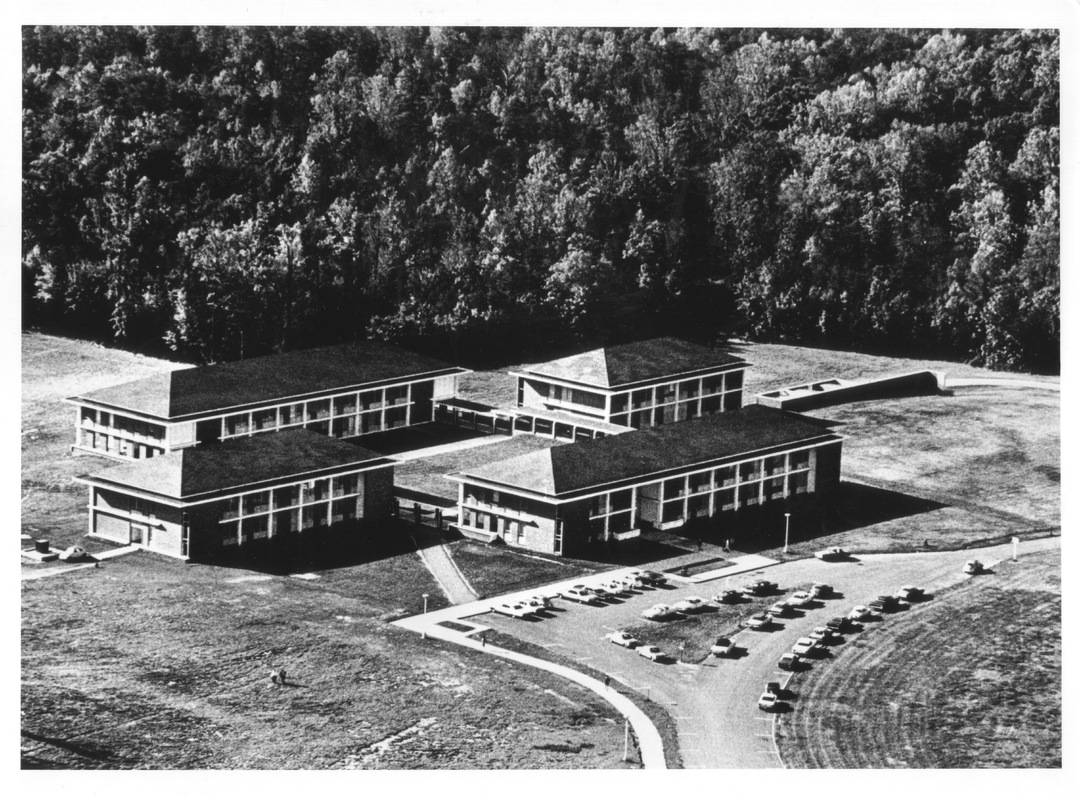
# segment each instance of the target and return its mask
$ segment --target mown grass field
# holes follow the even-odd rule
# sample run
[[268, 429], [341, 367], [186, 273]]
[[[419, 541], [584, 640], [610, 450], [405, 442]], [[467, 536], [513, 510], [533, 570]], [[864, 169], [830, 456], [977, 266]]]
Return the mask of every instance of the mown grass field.
[[1045, 552], [1001, 563], [991, 575], [975, 578], [935, 595], [934, 601], [910, 615], [897, 615], [834, 651], [835, 660], [794, 677], [790, 686], [799, 694], [794, 713], [781, 719], [778, 741], [782, 758], [791, 767], [870, 768], [1056, 768], [1062, 765], [1061, 724], [1062, 670], [1061, 647], [1061, 552]]
[[468, 540], [450, 542], [451, 553], [461, 572], [481, 597], [486, 597], [535, 587], [542, 590], [543, 584], [595, 573], [605, 567], [600, 564], [542, 558]]

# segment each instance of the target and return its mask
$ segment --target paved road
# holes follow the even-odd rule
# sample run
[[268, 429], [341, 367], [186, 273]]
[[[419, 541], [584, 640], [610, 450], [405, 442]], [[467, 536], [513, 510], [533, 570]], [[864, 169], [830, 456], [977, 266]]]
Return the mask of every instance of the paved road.
[[[740, 632], [735, 642], [749, 651], [743, 658], [710, 660], [699, 666], [679, 663], [668, 665], [655, 664], [606, 640], [605, 634], [613, 629], [645, 623], [639, 613], [653, 602], [671, 602], [689, 595], [708, 597], [727, 584], [723, 577], [699, 584], [683, 581], [669, 591], [646, 592], [605, 607], [591, 607], [558, 600], [553, 619], [527, 622], [486, 613], [486, 602], [442, 610], [437, 620], [471, 616], [468, 623], [491, 626], [548, 647], [587, 664], [664, 704], [676, 719], [684, 764], [692, 768], [758, 768], [782, 766], [772, 739], [774, 718], [758, 711], [755, 703], [766, 681], [781, 678], [775, 662], [800, 637], [832, 617], [910, 583], [934, 592], [967, 579], [961, 572], [963, 561], [976, 556], [990, 567], [1011, 556], [1011, 545], [977, 551], [868, 555], [846, 563], [826, 563], [812, 559], [791, 562], [765, 569], [760, 573], [787, 589], [813, 581], [830, 582], [842, 595], [783, 623], [783, 630], [770, 633]], [[1021, 553], [1059, 547], [1060, 537], [1023, 542]], [[744, 607], [746, 615], [774, 600], [756, 599]], [[904, 612], [885, 617], [887, 623], [904, 621]], [[732, 575], [734, 584], [749, 577], [745, 572]], [[798, 693], [798, 673], [788, 686]], [[814, 663], [828, 666], [834, 662], [827, 658]], [[865, 632], [873, 633], [875, 624], [868, 624]]]

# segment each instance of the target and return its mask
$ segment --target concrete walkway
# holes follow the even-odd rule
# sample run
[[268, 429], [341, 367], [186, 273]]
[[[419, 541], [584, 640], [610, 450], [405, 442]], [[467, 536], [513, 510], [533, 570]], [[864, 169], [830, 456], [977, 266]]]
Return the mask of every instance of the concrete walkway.
[[[22, 581], [34, 580], [61, 575], [72, 572], [97, 567], [96, 561], [90, 563], [66, 565], [62, 567], [51, 567], [47, 569], [35, 571], [24, 571], [21, 577]], [[137, 552], [141, 548], [132, 546], [125, 546], [96, 553], [91, 556], [97, 561], [100, 561]]]
[[1055, 391], [1060, 391], [1060, 383], [1046, 381], [1015, 379], [993, 378], [946, 378], [945, 388], [950, 389], [958, 387], [984, 386], [1030, 388], [1041, 389]]
[[410, 525], [409, 532], [421, 560], [437, 582], [450, 603], [456, 605], [477, 601], [478, 595], [461, 572], [445, 547], [443, 540], [434, 529], [424, 526]]

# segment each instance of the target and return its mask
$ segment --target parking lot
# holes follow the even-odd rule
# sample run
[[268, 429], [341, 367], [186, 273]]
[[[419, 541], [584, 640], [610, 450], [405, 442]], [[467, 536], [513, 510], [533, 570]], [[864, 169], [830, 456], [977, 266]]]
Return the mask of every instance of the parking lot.
[[[840, 563], [807, 559], [725, 576], [700, 583], [680, 581], [659, 589], [648, 589], [596, 606], [556, 599], [545, 617], [525, 620], [486, 612], [491, 601], [449, 608], [429, 617], [432, 622], [466, 618], [469, 624], [498, 629], [582, 662], [665, 706], [677, 721], [682, 757], [687, 768], [781, 767], [773, 740], [774, 720], [783, 720], [784, 713], [768, 714], [757, 709], [757, 701], [767, 681], [778, 681], [790, 691], [787, 709], [798, 709], [798, 675], [778, 670], [777, 661], [800, 638], [832, 618], [906, 585], [920, 586], [933, 599], [935, 593], [968, 578], [961, 572], [964, 562], [974, 556], [970, 551], [865, 556]], [[747, 652], [734, 658], [711, 658], [699, 664], [677, 662], [655, 663], [607, 639], [614, 630], [648, 626], [640, 612], [657, 602], [671, 603], [692, 596], [709, 599], [722, 589], [736, 587], [759, 577], [777, 582], [780, 592], [743, 602], [744, 613], [758, 612], [793, 592], [794, 586], [816, 581], [833, 585], [837, 594], [781, 620], [774, 632], [739, 631], [732, 640]], [[862, 631], [845, 635], [842, 642], [873, 642], [873, 632], [884, 631], [920, 606], [920, 602], [866, 624]], [[1011, 547], [980, 550], [978, 557], [990, 567], [1011, 556]], [[1024, 543], [1022, 552], [1060, 543], [1056, 538]], [[814, 665], [833, 665], [830, 651], [810, 663]], [[552, 584], [545, 592], [564, 590], [575, 583]], [[498, 598], [500, 602], [515, 600], [516, 594]]]

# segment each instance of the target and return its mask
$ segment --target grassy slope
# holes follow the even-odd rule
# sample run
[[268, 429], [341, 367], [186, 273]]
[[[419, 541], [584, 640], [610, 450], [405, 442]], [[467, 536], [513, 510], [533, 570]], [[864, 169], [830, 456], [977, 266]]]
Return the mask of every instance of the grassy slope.
[[994, 574], [966, 581], [912, 614], [890, 617], [887, 624], [834, 651], [836, 659], [797, 677], [799, 697], [794, 714], [783, 718], [777, 742], [787, 765], [797, 767], [1037, 768], [1061, 766], [1061, 553], [1046, 552], [1003, 563]]

